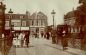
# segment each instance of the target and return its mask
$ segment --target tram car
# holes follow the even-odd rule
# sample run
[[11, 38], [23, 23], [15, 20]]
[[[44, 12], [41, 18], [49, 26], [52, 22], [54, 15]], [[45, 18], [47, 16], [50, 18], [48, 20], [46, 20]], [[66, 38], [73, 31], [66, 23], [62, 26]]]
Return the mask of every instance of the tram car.
[[59, 35], [62, 35], [62, 32], [65, 31], [66, 33], [64, 34], [68, 35], [69, 38], [70, 33], [69, 29], [69, 25], [57, 25], [57, 33], [59, 33]]

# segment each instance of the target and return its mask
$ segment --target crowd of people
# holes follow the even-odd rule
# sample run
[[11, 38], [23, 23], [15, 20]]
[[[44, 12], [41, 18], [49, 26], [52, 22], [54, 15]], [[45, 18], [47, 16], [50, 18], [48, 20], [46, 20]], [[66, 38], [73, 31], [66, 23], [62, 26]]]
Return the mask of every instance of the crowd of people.
[[5, 38], [6, 38], [5, 42], [6, 40], [6, 45], [11, 47], [13, 45], [16, 47], [23, 47], [24, 45], [25, 44], [28, 48], [29, 41], [30, 31], [24, 32], [23, 31], [19, 32], [15, 33], [16, 32], [5, 33]]
[[[40, 32], [40, 34], [42, 38], [46, 38], [47, 40], [52, 39], [52, 44], [56, 44], [57, 43], [58, 45], [58, 40], [61, 40], [61, 44], [63, 48], [63, 50], [66, 50], [68, 46], [68, 39], [69, 35], [68, 31], [66, 27], [63, 27], [57, 30], [53, 30], [53, 29], [50, 31], [42, 32], [44, 31]], [[35, 38], [39, 38], [39, 32], [38, 34], [37, 32], [33, 34], [35, 37]]]
[[29, 40], [30, 32], [29, 31], [27, 32], [23, 32], [17, 33], [15, 34], [15, 38], [13, 38], [14, 40], [13, 39], [13, 44], [18, 47], [23, 47], [24, 45], [25, 44], [28, 48]]
[[[67, 47], [68, 46], [68, 41], [67, 38], [65, 38], [67, 36], [67, 31], [63, 30], [63, 29], [57, 31], [57, 30], [47, 31], [46, 32], [41, 31], [40, 34], [39, 34], [39, 32], [35, 32], [35, 33], [33, 33], [33, 35], [35, 38], [39, 38], [39, 35], [40, 37], [45, 38], [49, 40], [51, 38], [52, 39], [52, 44], [54, 44], [54, 43], [58, 43], [58, 40], [60, 36], [61, 41], [64, 50], [66, 46]], [[30, 31], [24, 32], [23, 31], [22, 32], [15, 33], [15, 32], [10, 32], [9, 34], [6, 34], [6, 36], [5, 37], [7, 38], [7, 45], [10, 46], [14, 45], [15, 47], [23, 47], [25, 44], [28, 47], [29, 41], [30, 38], [29, 37], [30, 36]], [[41, 35], [41, 36], [40, 35]]]

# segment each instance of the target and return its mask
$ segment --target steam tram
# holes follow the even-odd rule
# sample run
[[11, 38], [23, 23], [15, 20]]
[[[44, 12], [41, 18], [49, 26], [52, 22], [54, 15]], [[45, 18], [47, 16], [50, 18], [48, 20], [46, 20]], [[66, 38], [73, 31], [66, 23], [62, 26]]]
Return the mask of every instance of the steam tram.
[[58, 33], [62, 33], [62, 31], [66, 31], [67, 34], [70, 34], [69, 26], [70, 27], [69, 25], [58, 25], [57, 27], [57, 31]]

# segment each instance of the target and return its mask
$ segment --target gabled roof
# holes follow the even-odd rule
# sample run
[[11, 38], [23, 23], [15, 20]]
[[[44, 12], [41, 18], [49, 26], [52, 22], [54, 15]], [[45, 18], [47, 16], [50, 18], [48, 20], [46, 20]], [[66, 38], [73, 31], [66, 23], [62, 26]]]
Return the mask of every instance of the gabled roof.
[[38, 17], [42, 19], [43, 18], [44, 19], [45, 18], [46, 20], [47, 16], [42, 12], [40, 10], [37, 14]]
[[36, 17], [36, 13], [34, 13], [29, 17], [32, 19], [34, 19]]
[[37, 12], [39, 13], [33, 13], [30, 17], [30, 19], [43, 19], [48, 17], [42, 12]]

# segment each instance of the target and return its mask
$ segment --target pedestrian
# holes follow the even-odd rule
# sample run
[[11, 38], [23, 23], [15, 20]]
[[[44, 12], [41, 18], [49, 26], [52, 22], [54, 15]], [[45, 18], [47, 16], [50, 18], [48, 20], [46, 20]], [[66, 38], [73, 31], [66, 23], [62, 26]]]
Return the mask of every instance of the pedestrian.
[[68, 41], [67, 37], [66, 30], [63, 30], [62, 34], [63, 32], [63, 34], [61, 42], [62, 42], [63, 50], [66, 50], [68, 46]]
[[25, 38], [24, 36], [26, 46], [28, 47], [29, 41], [30, 31], [29, 31], [25, 33]]
[[15, 43], [16, 47], [19, 47], [20, 45], [20, 41], [19, 37], [20, 33], [16, 33], [16, 36], [15, 41], [16, 39]]
[[57, 35], [56, 40], [57, 45], [58, 44], [60, 37], [59, 39], [60, 35], [59, 37], [59, 31], [61, 30], [57, 29], [56, 34]]
[[7, 38], [7, 43], [8, 41], [7, 45], [11, 47], [13, 44], [13, 37], [14, 37], [12, 32], [10, 32]]
[[56, 30], [52, 30], [51, 33], [52, 40], [52, 44], [55, 44], [56, 42]]
[[80, 32], [78, 38], [81, 39], [81, 49], [84, 49], [85, 47], [85, 32], [82, 28], [81, 26]]
[[13, 44], [15, 47], [19, 47], [18, 37], [18, 33], [16, 33], [15, 36], [15, 38], [13, 38]]
[[46, 38], [46, 31], [44, 34], [44, 38]]
[[35, 34], [35, 38], [37, 38], [37, 33], [35, 32], [34, 36]]
[[20, 42], [20, 46], [23, 47], [24, 41], [24, 33], [20, 32], [22, 33], [20, 33], [18, 38]]
[[41, 37], [45, 36], [44, 35], [43, 31], [42, 33], [41, 31]]
[[50, 35], [50, 34], [47, 30], [46, 36], [47, 34], [47, 39], [49, 39]]
[[21, 47], [23, 47], [24, 43], [24, 39], [25, 35], [23, 31], [21, 34]]
[[37, 38], [39, 38], [39, 32], [37, 32]]

